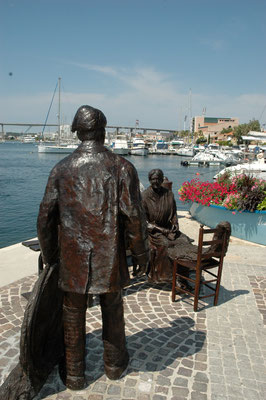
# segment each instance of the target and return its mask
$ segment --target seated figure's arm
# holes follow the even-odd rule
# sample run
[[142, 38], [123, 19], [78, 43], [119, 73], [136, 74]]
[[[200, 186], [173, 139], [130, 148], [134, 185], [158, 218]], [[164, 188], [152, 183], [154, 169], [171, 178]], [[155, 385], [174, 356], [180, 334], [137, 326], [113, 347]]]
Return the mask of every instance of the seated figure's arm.
[[147, 225], [148, 231], [152, 233], [159, 232], [165, 235], [169, 234], [170, 232], [170, 230], [159, 226], [155, 224], [155, 222], [150, 223], [150, 222], [147, 221]]
[[172, 227], [171, 231], [174, 232], [178, 232], [179, 230], [179, 224], [176, 212], [173, 216], [172, 221], [171, 219], [172, 225]]

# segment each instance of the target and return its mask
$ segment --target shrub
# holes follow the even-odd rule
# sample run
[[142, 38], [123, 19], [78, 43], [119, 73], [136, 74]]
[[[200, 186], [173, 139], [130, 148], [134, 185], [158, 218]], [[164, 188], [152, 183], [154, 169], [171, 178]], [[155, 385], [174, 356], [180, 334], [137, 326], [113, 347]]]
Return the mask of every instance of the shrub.
[[225, 173], [215, 182], [202, 182], [197, 178], [183, 183], [179, 191], [181, 201], [185, 202], [192, 201], [208, 206], [212, 204], [215, 205], [220, 205], [232, 210], [247, 211], [254, 212], [256, 209], [261, 210], [266, 209], [266, 181], [244, 174], [232, 177], [229, 173]]

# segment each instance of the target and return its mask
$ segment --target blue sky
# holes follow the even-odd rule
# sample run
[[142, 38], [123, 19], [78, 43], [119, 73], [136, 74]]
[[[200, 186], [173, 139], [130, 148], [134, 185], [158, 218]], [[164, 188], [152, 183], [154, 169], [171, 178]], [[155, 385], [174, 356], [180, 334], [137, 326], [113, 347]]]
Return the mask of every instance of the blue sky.
[[[58, 77], [62, 78], [62, 114], [64, 123], [70, 123], [78, 107], [85, 103], [99, 108], [106, 114], [109, 125], [125, 125], [134, 126], [137, 118], [141, 127], [173, 129], [183, 129], [184, 116], [189, 114], [189, 92], [191, 88], [191, 115], [200, 115], [205, 106], [207, 116], [238, 117], [241, 124], [253, 118], [260, 119], [261, 124], [266, 124], [266, 0], [96, 0], [0, 0], [1, 23], [0, 28], [0, 122], [44, 122]], [[48, 119], [50, 123], [56, 122], [56, 101]]]

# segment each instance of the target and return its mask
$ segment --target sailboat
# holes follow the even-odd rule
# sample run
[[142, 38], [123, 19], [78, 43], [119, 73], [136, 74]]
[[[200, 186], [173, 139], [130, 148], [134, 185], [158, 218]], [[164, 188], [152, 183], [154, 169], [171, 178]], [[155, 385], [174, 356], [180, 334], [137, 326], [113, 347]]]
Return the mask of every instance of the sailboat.
[[[78, 146], [76, 143], [64, 144], [61, 143], [61, 79], [59, 76], [58, 81], [56, 89], [58, 85], [58, 142], [55, 144], [47, 144], [43, 143], [43, 142], [38, 145], [38, 153], [47, 153], [64, 154], [68, 154], [73, 152]], [[54, 95], [52, 99], [52, 100], [44, 126], [43, 131], [44, 132], [45, 125], [47, 121], [49, 113], [53, 101]]]

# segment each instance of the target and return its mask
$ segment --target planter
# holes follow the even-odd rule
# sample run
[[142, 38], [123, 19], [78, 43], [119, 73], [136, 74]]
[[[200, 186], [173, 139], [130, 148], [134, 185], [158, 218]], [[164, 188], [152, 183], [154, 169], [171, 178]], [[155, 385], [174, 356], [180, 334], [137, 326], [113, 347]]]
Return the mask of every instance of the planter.
[[190, 208], [190, 214], [199, 222], [213, 229], [221, 221], [227, 221], [231, 223], [232, 231], [232, 236], [252, 242], [259, 244], [266, 245], [266, 211], [256, 211], [253, 213], [247, 211], [241, 212], [226, 209], [225, 207], [212, 205], [208, 206], [204, 206], [198, 203], [192, 202]]

